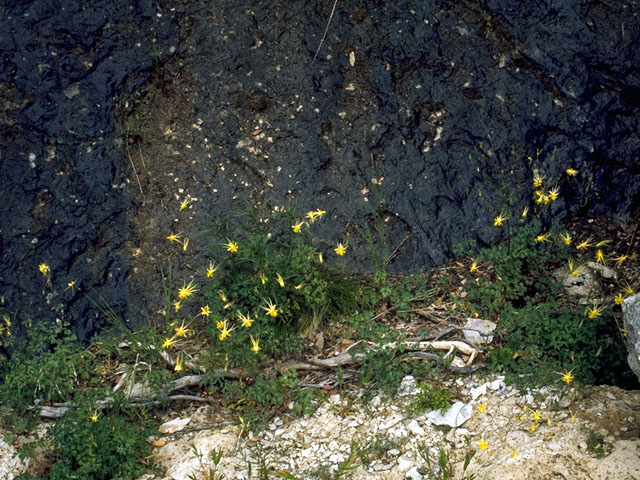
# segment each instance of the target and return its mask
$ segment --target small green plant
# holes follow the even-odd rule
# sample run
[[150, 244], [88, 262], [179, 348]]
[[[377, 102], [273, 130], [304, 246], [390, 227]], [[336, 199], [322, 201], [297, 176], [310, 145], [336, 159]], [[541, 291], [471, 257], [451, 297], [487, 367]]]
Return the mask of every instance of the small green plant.
[[419, 415], [427, 411], [436, 410], [443, 412], [447, 410], [451, 407], [450, 396], [450, 390], [444, 386], [432, 386], [424, 382], [420, 382], [418, 386], [420, 390], [409, 406], [410, 412], [414, 415]]
[[223, 480], [227, 477], [223, 474], [218, 472], [218, 467], [223, 456], [222, 450], [212, 449], [210, 456], [211, 462], [208, 466], [204, 459], [204, 455], [200, 452], [194, 444], [191, 444], [191, 449], [199, 464], [197, 471], [188, 475], [187, 478], [190, 480]]
[[587, 435], [586, 441], [589, 452], [594, 456], [599, 459], [604, 458], [605, 454], [606, 454], [604, 446], [604, 438], [593, 430], [592, 428], [583, 426], [582, 429]]
[[[418, 444], [418, 453], [425, 463], [427, 468], [427, 473], [430, 478], [441, 480], [453, 480], [455, 477], [455, 469], [450, 457], [450, 452], [445, 449], [442, 445], [437, 445], [437, 455], [435, 455], [423, 444]], [[464, 474], [477, 451], [473, 450], [465, 453], [462, 472]], [[475, 474], [462, 476], [462, 480], [474, 480]], [[435, 458], [431, 458], [433, 454]]]
[[353, 441], [351, 445], [351, 450], [365, 467], [368, 467], [372, 461], [383, 459], [387, 456], [389, 451], [393, 449], [397, 449], [405, 444], [410, 440], [406, 437], [398, 438], [393, 438], [387, 435], [379, 433], [372, 439], [358, 439]]

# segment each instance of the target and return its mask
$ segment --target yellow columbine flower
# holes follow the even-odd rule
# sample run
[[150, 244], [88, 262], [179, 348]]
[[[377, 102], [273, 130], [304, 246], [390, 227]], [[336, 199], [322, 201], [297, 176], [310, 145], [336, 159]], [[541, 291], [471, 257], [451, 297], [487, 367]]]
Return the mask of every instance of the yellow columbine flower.
[[632, 287], [628, 284], [624, 287], [623, 288], [624, 293], [628, 296], [632, 296], [635, 295], [635, 292]]
[[260, 272], [258, 276], [259, 276], [260, 281], [262, 285], [266, 284], [268, 280], [267, 276], [264, 273]]
[[183, 287], [179, 289], [178, 293], [178, 297], [181, 299], [185, 299], [191, 296], [194, 292], [198, 291], [197, 287], [198, 286], [192, 282], [194, 281], [190, 281], [187, 285], [183, 284]]
[[186, 251], [188, 247], [189, 243], [189, 238], [185, 238], [183, 242], [182, 243], [182, 247], [183, 251]]
[[299, 290], [303, 288], [305, 284], [303, 283], [301, 283], [295, 286], [294, 287], [295, 290]]
[[526, 206], [523, 208], [522, 215], [521, 213], [522, 218], [526, 218], [528, 214], [529, 210], [529, 208], [530, 207]]
[[237, 313], [238, 318], [242, 323], [244, 327], [248, 328], [252, 326], [253, 322], [253, 320], [249, 315], [245, 315], [240, 312]]
[[182, 322], [180, 326], [175, 328], [175, 335], [179, 337], [184, 337], [187, 333], [191, 332], [190, 331], [187, 324], [186, 326], [184, 322]]
[[176, 357], [176, 362], [174, 367], [174, 371], [179, 372], [183, 370], [183, 359], [182, 355], [178, 355], [177, 359]]
[[301, 231], [301, 229], [305, 222], [301, 221], [297, 223], [296, 222], [293, 226], [292, 224], [292, 229], [294, 233], [300, 233]]
[[173, 303], [173, 305], [175, 312], [178, 312], [180, 310], [181, 306], [181, 301], [177, 300], [176, 299]]
[[511, 453], [511, 457], [515, 460], [517, 460], [518, 456], [518, 452], [517, 447], [516, 449], [512, 449]]
[[66, 286], [65, 291], [69, 289], [71, 289], [73, 293], [74, 292], [74, 288], [77, 282], [76, 280], [73, 280], [67, 283], [67, 288]]
[[200, 310], [200, 315], [207, 317], [211, 314], [211, 310], [209, 306], [207, 305], [203, 306], [202, 306]]
[[170, 338], [165, 339], [165, 340], [162, 345], [163, 350], [164, 349], [168, 349], [173, 346], [176, 342], [176, 337], [175, 335]]
[[531, 423], [529, 427], [529, 431], [532, 433], [536, 431], [537, 429], [537, 424], [535, 423]]
[[183, 199], [180, 205], [180, 211], [181, 211], [185, 210], [188, 206], [188, 205], [194, 201], [191, 197], [188, 196], [184, 199]]
[[220, 320], [219, 319], [216, 323], [216, 328], [220, 330], [223, 328], [224, 324], [225, 323]]
[[533, 413], [533, 417], [532, 417], [534, 422], [539, 422], [541, 419], [541, 413], [538, 411], [534, 411]]
[[578, 170], [571, 168], [567, 168], [566, 171], [567, 175], [572, 176], [576, 176], [579, 172]]
[[222, 321], [222, 327], [218, 337], [220, 341], [224, 341], [235, 328], [235, 326], [230, 328], [228, 327], [227, 320]]
[[346, 248], [342, 243], [338, 243], [337, 247], [334, 249], [335, 253], [339, 256], [343, 256], [346, 252]]
[[217, 293], [222, 302], [227, 302], [228, 300], [226, 295], [222, 290], [218, 290]]
[[592, 246], [591, 240], [592, 242], [592, 237], [589, 237], [589, 238], [579, 243], [576, 247], [576, 249], [581, 250], [585, 249], [591, 246]]
[[615, 262], [616, 266], [618, 266], [618, 267], [622, 265], [622, 263], [628, 259], [628, 256], [623, 254], [613, 259]]
[[47, 263], [42, 262], [44, 263], [39, 264], [38, 270], [45, 276], [47, 276], [50, 272], [50, 268]]
[[225, 245], [228, 252], [232, 253], [236, 253], [237, 252], [239, 247], [238, 247], [237, 243], [232, 241], [228, 239], [228, 241]]
[[326, 213], [326, 211], [319, 209], [318, 209], [314, 212], [317, 219], [318, 218], [322, 218]]
[[219, 267], [219, 265], [216, 265], [212, 262], [210, 262], [208, 267], [206, 271], [206, 276], [209, 278], [213, 277], [213, 276]]
[[571, 384], [574, 379], [574, 377], [570, 371], [569, 372], [565, 372], [561, 374], [562, 376], [562, 381], [566, 384], [568, 385]]
[[496, 227], [502, 226], [503, 222], [507, 220], [507, 219], [502, 213], [495, 217], [494, 220], [493, 224], [495, 228]]
[[486, 412], [487, 408], [486, 404], [484, 401], [478, 405], [477, 408], [478, 413], [482, 413]]
[[551, 201], [556, 201], [559, 195], [559, 191], [558, 187], [555, 187], [549, 191], [548, 194], [549, 197]]
[[487, 450], [488, 446], [488, 442], [487, 442], [483, 439], [481, 439], [478, 444], [478, 448], [483, 451]]
[[268, 315], [275, 318], [278, 314], [279, 312], [274, 303], [269, 299], [268, 301], [267, 299], [267, 305], [262, 307], [261, 308], [266, 311]]
[[569, 409], [570, 417], [570, 423], [573, 424], [574, 424], [577, 418], [577, 413], [578, 412], [574, 413], [570, 410]]
[[317, 213], [314, 211], [308, 211], [306, 214], [306, 216], [312, 224], [313, 223], [314, 223], [317, 217]]
[[100, 415], [100, 413], [96, 410], [95, 409], [92, 416], [90, 416], [90, 420], [94, 423], [97, 423]]
[[569, 271], [570, 275], [575, 277], [575, 276], [579, 275], [584, 267], [585, 266], [581, 265], [576, 268], [574, 268], [573, 260], [569, 260], [568, 263]]
[[253, 336], [250, 336], [250, 340], [252, 345], [252, 351], [257, 354], [261, 349], [259, 345], [259, 338], [258, 340], [253, 338]]
[[279, 285], [283, 288], [285, 285], [284, 279], [282, 277], [279, 273], [276, 273], [276, 280]]
[[568, 246], [571, 245], [572, 239], [569, 233], [568, 232], [565, 234], [560, 234], [560, 237], [564, 244]]
[[606, 263], [605, 260], [603, 251], [600, 249], [599, 248], [596, 252], [596, 261], [599, 263], [604, 264]]
[[550, 233], [545, 233], [547, 234], [541, 234], [536, 237], [536, 242], [540, 243], [547, 242], [550, 235]]
[[614, 303], [617, 305], [619, 305], [623, 304], [624, 300], [624, 297], [621, 295], [616, 295], [614, 299]]
[[179, 233], [176, 233], [178, 234], [171, 233], [165, 238], [171, 242], [180, 242], [181, 236], [183, 234]]
[[319, 252], [318, 255], [318, 260], [321, 265], [323, 262], [323, 257], [321, 252]]
[[534, 171], [534, 173], [533, 186], [536, 188], [540, 188], [543, 184], [544, 175], [540, 175], [538, 171]]
[[478, 261], [476, 260], [474, 260], [470, 266], [469, 269], [470, 273], [473, 273], [477, 271], [478, 269]]
[[589, 319], [594, 319], [600, 315], [604, 309], [605, 308], [603, 305], [599, 306], [594, 305], [589, 307], [588, 307], [585, 312], [587, 315]]

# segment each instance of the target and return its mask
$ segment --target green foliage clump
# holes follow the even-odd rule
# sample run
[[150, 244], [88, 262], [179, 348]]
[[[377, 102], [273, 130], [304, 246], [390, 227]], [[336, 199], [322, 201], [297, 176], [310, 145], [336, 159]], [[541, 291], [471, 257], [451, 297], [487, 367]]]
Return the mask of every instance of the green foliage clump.
[[450, 390], [444, 386], [432, 386], [424, 382], [420, 382], [418, 386], [420, 390], [410, 405], [409, 409], [413, 415], [419, 415], [427, 411], [437, 410], [443, 413], [451, 407], [450, 396]]

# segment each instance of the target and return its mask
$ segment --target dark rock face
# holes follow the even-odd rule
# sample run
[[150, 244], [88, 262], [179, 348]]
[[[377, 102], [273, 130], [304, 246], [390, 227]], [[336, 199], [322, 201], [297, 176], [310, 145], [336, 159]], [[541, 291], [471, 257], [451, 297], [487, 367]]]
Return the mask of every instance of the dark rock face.
[[[552, 4], [489, 0], [367, 1], [339, 2], [316, 61], [312, 61], [334, 2], [184, 1], [173, 3], [182, 34], [177, 53], [153, 73], [151, 82], [141, 85], [153, 63], [149, 48], [135, 46], [139, 41], [166, 53], [173, 40], [166, 11], [161, 18], [151, 0], [126, 7], [126, 2], [92, 2], [92, 10], [40, 11], [47, 2], [13, 7], [1, 35], [3, 52], [0, 79], [5, 106], [2, 115], [2, 188], [6, 195], [2, 223], [2, 290], [15, 309], [42, 301], [37, 264], [46, 260], [51, 264], [52, 278], [75, 279], [98, 290], [112, 306], [124, 308], [128, 301], [127, 286], [135, 285], [140, 316], [159, 307], [150, 292], [166, 254], [166, 235], [177, 228], [192, 238], [206, 225], [207, 215], [238, 210], [247, 199], [254, 203], [296, 201], [302, 209], [323, 208], [329, 213], [319, 233], [330, 239], [350, 239], [350, 253], [361, 260], [367, 255], [356, 238], [354, 224], [371, 223], [373, 203], [371, 179], [375, 177], [392, 250], [399, 246], [392, 268], [402, 271], [422, 270], [452, 258], [451, 245], [472, 238], [486, 244], [498, 241], [505, 230], [493, 228], [492, 219], [505, 208], [516, 214], [532, 202], [534, 170], [545, 176], [545, 189], [558, 187], [561, 197], [548, 207], [555, 218], [586, 214], [606, 214], [625, 220], [640, 208], [640, 100], [640, 27], [638, 2], [557, 1]], [[135, 114], [142, 124], [137, 142], [147, 161], [137, 158], [141, 195], [126, 157], [113, 146], [113, 95], [125, 95], [140, 85]], [[71, 298], [74, 323], [88, 324], [86, 295]], [[190, 224], [173, 213], [177, 200], [188, 195], [196, 200], [189, 209]], [[127, 260], [134, 249], [142, 253], [131, 263], [143, 273], [134, 273]], [[127, 233], [126, 209], [130, 209], [131, 232]], [[568, 167], [580, 171], [574, 178], [564, 173]], [[196, 241], [186, 255], [196, 255]], [[126, 238], [133, 249], [121, 249]]]
[[[169, 45], [176, 30], [152, 0], [95, 2], [39, 0], [30, 1], [4, 1], [0, 23], [0, 95], [2, 99], [0, 118], [0, 191], [4, 192], [0, 212], [0, 293], [3, 297], [2, 311], [14, 318], [14, 329], [19, 327], [18, 319], [51, 320], [68, 315], [79, 337], [84, 338], [98, 327], [94, 322], [98, 315], [88, 296], [99, 302], [101, 297], [119, 311], [128, 302], [128, 289], [124, 281], [129, 262], [120, 249], [128, 234], [127, 210], [132, 205], [124, 191], [126, 158], [114, 144], [116, 125], [113, 107], [118, 97], [127, 95], [145, 81], [153, 65], [156, 45]], [[50, 266], [50, 284], [38, 270], [40, 262]], [[155, 54], [157, 62], [162, 52], [158, 50]]]

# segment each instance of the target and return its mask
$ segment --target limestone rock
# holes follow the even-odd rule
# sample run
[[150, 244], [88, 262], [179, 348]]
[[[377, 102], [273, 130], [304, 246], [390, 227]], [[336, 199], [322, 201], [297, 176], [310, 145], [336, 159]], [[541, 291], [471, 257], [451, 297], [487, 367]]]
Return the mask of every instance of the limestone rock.
[[627, 333], [626, 341], [628, 353], [628, 361], [629, 365], [640, 381], [640, 294], [635, 295], [625, 299], [622, 306], [623, 314], [623, 326]]
[[463, 334], [466, 341], [474, 345], [479, 345], [483, 343], [491, 343], [493, 339], [492, 332], [496, 329], [496, 324], [490, 321], [476, 318], [467, 318], [467, 321], [463, 328]]

